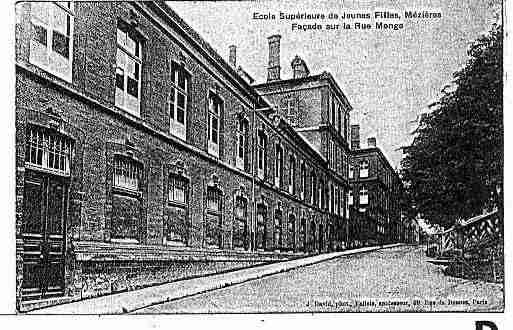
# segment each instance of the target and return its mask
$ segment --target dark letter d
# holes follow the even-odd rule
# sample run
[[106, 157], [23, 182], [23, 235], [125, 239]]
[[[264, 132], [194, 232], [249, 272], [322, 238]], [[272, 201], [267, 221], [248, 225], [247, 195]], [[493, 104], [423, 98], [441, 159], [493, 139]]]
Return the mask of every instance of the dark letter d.
[[475, 324], [475, 329], [478, 330], [485, 330], [484, 326], [485, 326], [490, 330], [498, 330], [498, 328], [494, 322], [490, 321], [476, 321]]

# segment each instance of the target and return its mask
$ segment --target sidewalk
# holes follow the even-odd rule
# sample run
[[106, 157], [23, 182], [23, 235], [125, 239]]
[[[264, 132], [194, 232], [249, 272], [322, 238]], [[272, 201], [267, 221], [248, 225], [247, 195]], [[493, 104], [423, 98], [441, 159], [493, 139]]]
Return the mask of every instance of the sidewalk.
[[131, 312], [149, 306], [170, 301], [241, 283], [301, 267], [310, 265], [338, 257], [372, 251], [399, 246], [403, 244], [391, 244], [386, 246], [369, 247], [338, 252], [329, 253], [303, 258], [244, 269], [236, 271], [169, 283], [137, 290], [104, 296], [51, 307], [33, 311], [26, 314], [118, 314]]

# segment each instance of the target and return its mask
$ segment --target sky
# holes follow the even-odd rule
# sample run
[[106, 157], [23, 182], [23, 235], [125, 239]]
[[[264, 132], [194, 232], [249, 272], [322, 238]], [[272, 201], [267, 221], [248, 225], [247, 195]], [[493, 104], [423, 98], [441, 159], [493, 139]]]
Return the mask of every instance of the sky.
[[[265, 82], [267, 77], [268, 45], [267, 37], [276, 34], [281, 34], [281, 79], [292, 78], [290, 63], [296, 54], [305, 60], [312, 75], [327, 71], [333, 75], [352, 106], [351, 124], [360, 124], [362, 146], [366, 146], [367, 137], [377, 137], [377, 143], [394, 167], [399, 167], [402, 154], [399, 148], [410, 143], [418, 114], [427, 111], [427, 106], [437, 99], [442, 88], [452, 80], [452, 74], [466, 64], [468, 46], [483, 33], [489, 29], [500, 0], [384, 0], [337, 1], [332, 0], [304, 1], [248, 1], [166, 2], [224, 58], [228, 61], [228, 49], [232, 44], [237, 46], [237, 63], [255, 78], [257, 83]], [[379, 8], [397, 10], [404, 16], [404, 10], [421, 8], [442, 12], [442, 19], [402, 19], [405, 28], [398, 30], [348, 30], [292, 31], [291, 21], [277, 20], [253, 20], [254, 13], [304, 12], [321, 13], [339, 13], [352, 10], [375, 10]], [[317, 21], [323, 24], [342, 21]]]

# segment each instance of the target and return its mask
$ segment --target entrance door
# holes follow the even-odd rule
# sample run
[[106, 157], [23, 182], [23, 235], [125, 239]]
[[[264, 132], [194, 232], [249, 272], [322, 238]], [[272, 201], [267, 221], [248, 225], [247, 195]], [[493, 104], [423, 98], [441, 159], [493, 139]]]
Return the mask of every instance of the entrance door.
[[64, 295], [64, 233], [67, 211], [68, 189], [68, 179], [61, 177], [28, 170], [26, 174], [24, 197], [24, 215], [22, 231], [23, 239], [23, 271], [22, 300], [40, 299]]

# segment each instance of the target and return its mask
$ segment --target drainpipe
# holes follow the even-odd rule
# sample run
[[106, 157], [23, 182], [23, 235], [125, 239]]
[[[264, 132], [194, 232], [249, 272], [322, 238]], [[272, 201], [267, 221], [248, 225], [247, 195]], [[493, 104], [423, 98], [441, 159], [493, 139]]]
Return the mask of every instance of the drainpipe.
[[256, 207], [255, 184], [255, 168], [256, 162], [255, 164], [256, 155], [255, 157], [257, 139], [256, 134], [257, 134], [256, 123], [256, 115], [255, 117], [256, 109], [256, 104], [258, 101], [258, 96], [253, 104], [252, 115], [252, 138], [251, 159], [251, 163], [252, 171], [251, 169], [252, 177], [252, 198], [253, 210], [251, 220], [251, 229], [250, 246], [250, 250], [256, 251], [256, 213], [257, 209]]

